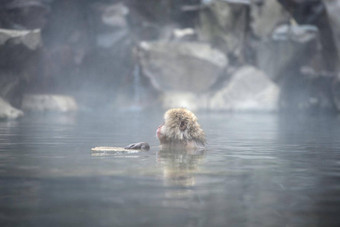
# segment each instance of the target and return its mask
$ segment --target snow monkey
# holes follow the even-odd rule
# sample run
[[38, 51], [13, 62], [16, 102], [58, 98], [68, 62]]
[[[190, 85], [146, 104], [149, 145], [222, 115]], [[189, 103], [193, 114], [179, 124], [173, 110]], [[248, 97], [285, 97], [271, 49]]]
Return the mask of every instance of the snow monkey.
[[[197, 118], [192, 112], [185, 108], [175, 108], [167, 111], [164, 115], [164, 123], [159, 126], [156, 132], [156, 135], [160, 142], [161, 149], [170, 149], [174, 148], [183, 149], [203, 149], [206, 143], [205, 134], [198, 123]], [[148, 143], [142, 142], [128, 145], [125, 149], [138, 149], [149, 150], [150, 147]]]

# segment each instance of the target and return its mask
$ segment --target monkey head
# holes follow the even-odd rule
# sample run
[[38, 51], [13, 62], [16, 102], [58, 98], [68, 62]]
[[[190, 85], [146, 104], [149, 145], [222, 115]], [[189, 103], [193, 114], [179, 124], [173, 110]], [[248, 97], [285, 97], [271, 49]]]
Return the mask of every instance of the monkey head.
[[184, 108], [175, 108], [167, 111], [164, 115], [164, 123], [158, 127], [156, 134], [162, 146], [182, 145], [187, 148], [203, 148], [205, 144], [205, 136], [204, 132], [201, 128], [197, 121], [197, 117], [190, 111]]

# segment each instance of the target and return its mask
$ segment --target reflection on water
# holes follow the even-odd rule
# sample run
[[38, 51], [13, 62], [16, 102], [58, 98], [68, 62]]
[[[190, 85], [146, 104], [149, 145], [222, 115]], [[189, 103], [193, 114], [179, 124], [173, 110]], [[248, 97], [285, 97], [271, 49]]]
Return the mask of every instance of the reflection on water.
[[165, 185], [173, 185], [186, 187], [187, 186], [194, 186], [195, 184], [194, 174], [198, 171], [198, 166], [201, 160], [203, 159], [205, 151], [203, 150], [192, 151], [180, 150], [159, 150], [157, 159], [159, 163], [161, 163], [163, 171], [163, 175], [165, 180]]
[[[201, 126], [207, 132], [208, 148], [206, 152], [192, 152], [159, 150], [155, 130], [162, 119], [162, 113], [119, 113], [111, 114], [97, 113], [59, 116], [52, 115], [28, 116], [18, 121], [0, 122], [0, 226], [51, 226], [224, 226], [339, 226], [340, 192], [340, 118], [331, 116], [324, 117], [310, 116], [243, 115], [198, 113]], [[98, 146], [122, 146], [139, 141], [147, 141], [153, 146], [149, 152], [130, 153], [108, 153], [104, 155], [92, 155], [90, 148]]]
[[187, 208], [188, 204], [185, 199], [194, 195], [194, 187], [196, 184], [195, 176], [199, 171], [199, 163], [203, 160], [205, 152], [204, 150], [193, 150], [189, 151], [183, 150], [160, 150], [157, 156], [157, 160], [161, 165], [163, 173], [164, 184], [166, 188], [170, 188], [165, 193], [164, 200], [163, 204], [166, 206]]

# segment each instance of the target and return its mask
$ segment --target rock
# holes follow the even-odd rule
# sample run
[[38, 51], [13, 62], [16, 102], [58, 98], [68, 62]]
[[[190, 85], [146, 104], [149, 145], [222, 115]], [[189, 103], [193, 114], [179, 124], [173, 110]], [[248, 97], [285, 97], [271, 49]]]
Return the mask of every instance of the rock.
[[49, 3], [50, 5], [51, 0], [2, 0], [0, 7], [1, 14], [0, 19], [0, 27], [10, 29], [32, 29], [43, 28], [46, 22], [47, 15], [50, 10]]
[[21, 44], [31, 50], [36, 50], [41, 44], [41, 38], [40, 29], [30, 30], [18, 30], [0, 29], [0, 46], [6, 44], [4, 43], [9, 42], [13, 45], [19, 45]]
[[[107, 95], [106, 91], [110, 89], [113, 92], [119, 93], [118, 90], [124, 86], [124, 84], [132, 80], [131, 72], [134, 66], [133, 55], [132, 50], [135, 45], [129, 24], [130, 13], [130, 9], [126, 6], [126, 2], [113, 3], [112, 1], [96, 1], [90, 3], [88, 15], [90, 15], [92, 23], [89, 35], [93, 37], [93, 42], [86, 44], [89, 48], [88, 50], [82, 66], [82, 78], [86, 77], [85, 83], [90, 87], [102, 90], [103, 96], [110, 97], [115, 97], [115, 95], [111, 96]], [[87, 88], [85, 92], [89, 91]]]
[[227, 53], [238, 59], [242, 61], [243, 57], [243, 50], [245, 43], [248, 25], [248, 13], [249, 1], [220, 1], [207, 1], [206, 6], [200, 13], [199, 37], [202, 41], [206, 41], [213, 44], [225, 53]]
[[129, 31], [127, 19], [129, 15], [129, 9], [122, 3], [117, 3], [113, 4], [107, 3], [94, 3], [92, 7], [90, 7], [93, 19], [91, 18], [97, 31], [96, 38], [96, 43], [99, 47], [104, 48], [109, 48], [115, 45], [121, 45], [123, 41], [129, 40]]
[[291, 40], [298, 43], [307, 43], [311, 41], [315, 40], [318, 34], [318, 28], [314, 26], [310, 25], [282, 25], [278, 27], [277, 27], [274, 32], [272, 36], [273, 40], [278, 40], [289, 41]]
[[0, 119], [15, 119], [19, 117], [23, 116], [23, 112], [22, 111], [17, 109], [13, 107], [8, 103], [0, 97]]
[[262, 41], [259, 46], [257, 52], [257, 57], [258, 67], [266, 73], [272, 80], [276, 81], [286, 74], [289, 69], [295, 68], [297, 72], [303, 66], [312, 61], [315, 57], [319, 56], [317, 47], [319, 42], [318, 37], [318, 29], [314, 26], [307, 25], [301, 26], [297, 26], [281, 25], [273, 32], [271, 40]]
[[78, 109], [76, 101], [72, 97], [61, 95], [50, 95], [44, 94], [46, 95], [25, 95], [23, 99], [22, 108], [23, 110], [30, 111], [37, 111], [58, 112], [72, 112], [77, 110]]
[[193, 41], [197, 40], [197, 34], [195, 30], [191, 28], [186, 28], [182, 29], [174, 29], [172, 32], [172, 39], [178, 41]]
[[148, 77], [155, 88], [162, 91], [178, 91], [201, 92], [208, 90], [216, 81], [227, 65], [228, 61], [224, 54], [217, 50], [212, 48], [208, 44], [193, 42], [143, 42], [139, 44], [138, 58], [144, 75]]
[[116, 3], [104, 8], [103, 7], [102, 22], [105, 24], [109, 26], [116, 27], [126, 27], [127, 25], [126, 16], [128, 15], [129, 11], [129, 9], [122, 3]]
[[340, 3], [339, 1], [329, 0], [323, 0], [323, 2], [326, 6], [327, 13], [332, 31], [334, 39], [335, 44], [336, 44], [338, 56], [340, 56], [340, 22], [339, 17], [340, 7]]
[[252, 19], [251, 26], [253, 30], [256, 35], [262, 38], [268, 37], [273, 32], [277, 25], [281, 24], [289, 20], [289, 14], [277, 1], [269, 0], [263, 0], [261, 1], [252, 1], [251, 8], [251, 15]]
[[39, 52], [42, 46], [41, 39], [41, 34], [39, 29], [33, 30], [16, 30], [0, 29], [0, 96], [4, 98], [17, 108], [20, 107], [23, 92], [27, 89], [29, 83], [37, 77], [39, 67], [37, 67], [39, 60]]
[[211, 98], [209, 106], [212, 110], [235, 111], [265, 111], [263, 112], [278, 111], [279, 90], [278, 86], [271, 81], [263, 72], [253, 67], [249, 66], [244, 66], [234, 73], [229, 81], [224, 88], [219, 91]]
[[332, 95], [336, 109], [340, 112], [340, 74], [333, 83], [332, 90]]
[[[322, 70], [335, 71], [339, 65], [339, 60], [336, 46], [334, 42], [334, 34], [331, 24], [335, 25], [337, 22], [337, 10], [335, 5], [340, 3], [336, 1], [320, 0], [278, 0], [283, 7], [288, 11], [294, 20], [290, 20], [302, 25], [312, 25], [316, 26], [319, 30], [319, 37], [321, 44], [321, 58], [316, 62], [321, 66], [317, 66]], [[330, 16], [331, 12], [328, 12], [328, 8], [330, 11], [334, 10], [333, 15], [334, 16]], [[332, 21], [331, 17], [333, 17], [335, 24]]]

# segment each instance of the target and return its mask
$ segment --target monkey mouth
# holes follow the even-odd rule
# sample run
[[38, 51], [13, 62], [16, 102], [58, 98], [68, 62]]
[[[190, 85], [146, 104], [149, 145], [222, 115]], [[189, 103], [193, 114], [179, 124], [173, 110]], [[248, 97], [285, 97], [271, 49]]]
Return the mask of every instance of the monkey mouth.
[[158, 127], [156, 131], [156, 135], [159, 139], [161, 132], [160, 133], [161, 129], [161, 128], [163, 125], [163, 124], [159, 126]]
[[158, 129], [157, 127], [156, 135], [159, 140], [161, 140], [165, 137], [164, 136], [161, 131], [161, 130], [164, 125], [165, 124], [160, 124], [162, 125], [159, 125]]

